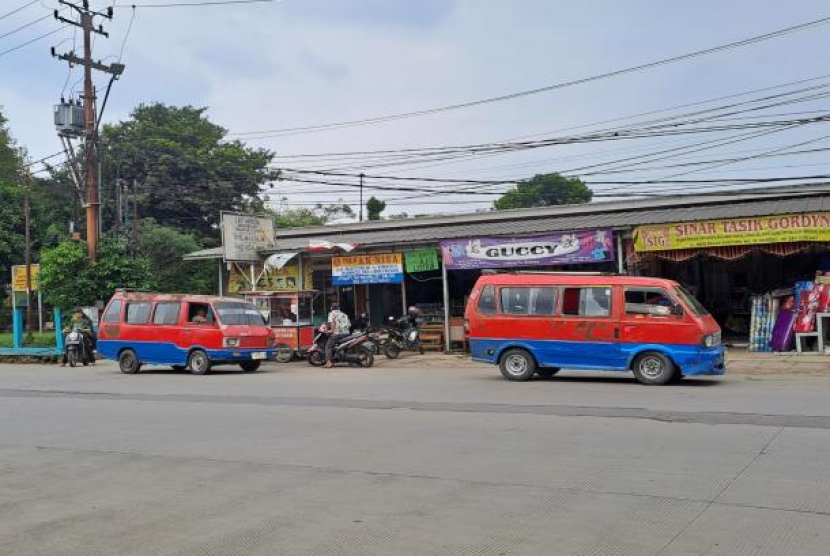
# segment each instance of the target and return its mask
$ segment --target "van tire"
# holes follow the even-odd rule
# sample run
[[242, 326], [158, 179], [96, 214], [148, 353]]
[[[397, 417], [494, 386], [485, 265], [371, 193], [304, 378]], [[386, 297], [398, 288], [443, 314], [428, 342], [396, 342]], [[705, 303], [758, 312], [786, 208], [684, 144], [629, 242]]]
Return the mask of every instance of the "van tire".
[[526, 381], [530, 379], [536, 371], [537, 367], [536, 361], [530, 353], [523, 349], [514, 348], [506, 350], [501, 356], [499, 360], [499, 367], [504, 378], [510, 381]]
[[118, 361], [119, 367], [122, 373], [127, 374], [136, 374], [140, 369], [141, 365], [134, 350], [130, 349], [125, 349], [119, 354]]
[[632, 370], [635, 376], [640, 383], [646, 385], [664, 385], [669, 383], [673, 380], [677, 373], [677, 369], [673, 361], [662, 353], [656, 352], [645, 352], [638, 355], [634, 360], [632, 364]]
[[188, 359], [188, 367], [191, 374], [198, 375], [204, 375], [208, 373], [211, 367], [211, 363], [207, 354], [202, 350], [196, 350], [192, 351]]
[[261, 365], [261, 361], [257, 360], [257, 361], [252, 360], [250, 361], [244, 361], [240, 362], [240, 366], [243, 371], [248, 372], [255, 372], [259, 369]]
[[537, 373], [541, 379], [550, 379], [559, 372], [560, 368], [550, 367], [538, 368]]

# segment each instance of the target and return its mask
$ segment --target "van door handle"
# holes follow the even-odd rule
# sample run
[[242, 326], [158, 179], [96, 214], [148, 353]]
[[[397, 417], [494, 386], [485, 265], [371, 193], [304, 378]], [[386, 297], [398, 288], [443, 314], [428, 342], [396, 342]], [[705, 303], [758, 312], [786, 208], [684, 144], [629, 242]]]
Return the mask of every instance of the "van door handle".
[[620, 337], [620, 332], [619, 327], [614, 327], [614, 337], [615, 339], [619, 339]]

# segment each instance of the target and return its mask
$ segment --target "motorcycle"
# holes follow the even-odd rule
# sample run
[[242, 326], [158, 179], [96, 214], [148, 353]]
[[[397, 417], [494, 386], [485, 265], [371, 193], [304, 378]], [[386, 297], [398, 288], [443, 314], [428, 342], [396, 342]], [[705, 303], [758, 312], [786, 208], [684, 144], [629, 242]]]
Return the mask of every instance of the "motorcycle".
[[75, 329], [69, 332], [66, 337], [66, 347], [67, 361], [72, 368], [81, 363], [85, 366], [92, 362], [92, 358], [87, 345], [87, 340], [84, 333], [81, 330]]
[[386, 337], [383, 345], [383, 349], [386, 356], [391, 359], [396, 359], [402, 350], [418, 351], [422, 355], [424, 352], [420, 340], [420, 332], [415, 318], [409, 314], [397, 319], [393, 317], [389, 317], [390, 325], [385, 328]]
[[[358, 332], [345, 337], [335, 345], [332, 358], [332, 363], [345, 362], [352, 366], [371, 367], [374, 362], [374, 353], [376, 349], [367, 332]], [[330, 333], [324, 324], [318, 330], [314, 340], [314, 344], [307, 352], [308, 361], [313, 366], [321, 367], [326, 363], [325, 350]]]

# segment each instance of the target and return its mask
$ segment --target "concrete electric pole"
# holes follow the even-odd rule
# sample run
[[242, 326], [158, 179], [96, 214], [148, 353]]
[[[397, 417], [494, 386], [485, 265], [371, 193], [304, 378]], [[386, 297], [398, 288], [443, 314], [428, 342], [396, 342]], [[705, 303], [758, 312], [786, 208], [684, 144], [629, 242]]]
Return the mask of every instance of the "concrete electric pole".
[[119, 63], [106, 65], [92, 59], [92, 33], [108, 37], [102, 26], [95, 27], [94, 18], [101, 17], [111, 20], [113, 16], [113, 9], [109, 7], [105, 13], [97, 12], [90, 9], [88, 0], [83, 0], [81, 7], [65, 0], [58, 0], [60, 4], [75, 10], [79, 16], [79, 21], [63, 18], [55, 9], [54, 16], [56, 20], [82, 28], [84, 49], [83, 57], [79, 57], [73, 52], [57, 55], [53, 47], [52, 54], [59, 59], [68, 62], [70, 66], [77, 65], [84, 67], [84, 94], [83, 98], [85, 151], [85, 174], [87, 233], [88, 254], [91, 261], [97, 261], [100, 224], [99, 173], [95, 95], [92, 78], [92, 69], [110, 74], [116, 78], [124, 72], [124, 65]]

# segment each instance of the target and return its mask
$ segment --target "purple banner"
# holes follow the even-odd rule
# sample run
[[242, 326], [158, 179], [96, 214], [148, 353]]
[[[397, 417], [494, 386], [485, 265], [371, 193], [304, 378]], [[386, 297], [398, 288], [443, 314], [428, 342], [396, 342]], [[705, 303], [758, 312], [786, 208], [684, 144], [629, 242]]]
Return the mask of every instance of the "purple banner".
[[612, 230], [593, 230], [528, 237], [505, 237], [501, 238], [487, 237], [441, 241], [442, 258], [447, 269], [485, 269], [610, 262], [614, 260], [613, 235]]

